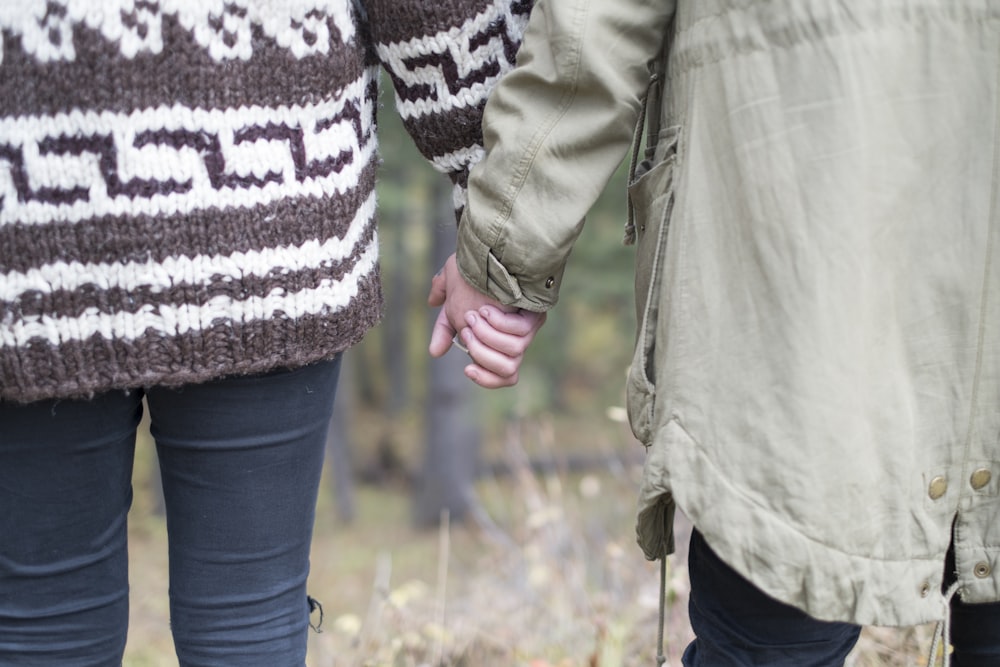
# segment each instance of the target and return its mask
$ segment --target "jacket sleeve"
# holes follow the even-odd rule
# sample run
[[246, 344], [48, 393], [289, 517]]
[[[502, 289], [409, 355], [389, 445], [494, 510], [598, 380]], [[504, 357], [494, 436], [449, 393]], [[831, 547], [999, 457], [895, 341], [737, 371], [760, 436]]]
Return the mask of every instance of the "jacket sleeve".
[[660, 51], [675, 4], [673, 0], [538, 0], [530, 19], [516, 68], [501, 81], [487, 105], [484, 122], [486, 157], [471, 173], [467, 205], [459, 229], [458, 266], [469, 283], [502, 302], [532, 311], [546, 311], [555, 304], [567, 257], [583, 226], [583, 218], [613, 174], [628, 150], [650, 74], [650, 65]]
[[447, 174], [455, 185], [456, 214], [460, 216], [470, 166], [483, 157], [481, 121], [487, 96], [501, 77], [512, 68], [534, 0], [362, 0], [374, 56], [386, 70], [393, 84], [397, 109], [405, 126], [422, 154], [437, 170]]

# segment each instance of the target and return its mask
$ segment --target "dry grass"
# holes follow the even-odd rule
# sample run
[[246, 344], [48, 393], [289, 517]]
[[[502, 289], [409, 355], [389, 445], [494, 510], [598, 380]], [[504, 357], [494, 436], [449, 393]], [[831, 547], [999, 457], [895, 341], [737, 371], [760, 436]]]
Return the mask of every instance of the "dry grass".
[[[323, 495], [318, 511], [310, 592], [325, 604], [323, 631], [310, 637], [308, 667], [626, 667], [656, 664], [658, 567], [644, 560], [634, 542], [632, 510], [638, 470], [620, 465], [590, 474], [534, 475], [523, 465], [524, 453], [552, 435], [509, 433], [504, 451], [515, 473], [510, 478], [481, 480], [478, 491], [491, 523], [442, 525], [438, 531], [416, 531], [410, 525], [409, 494], [404, 488], [359, 488], [357, 521], [349, 526], [337, 525], [329, 492]], [[166, 549], [162, 522], [148, 514], [148, 502], [139, 499], [131, 527], [132, 613], [126, 667], [176, 666], [169, 637], [166, 596]], [[922, 656], [930, 642], [930, 627], [905, 630], [867, 629], [847, 664], [856, 667], [909, 667], [927, 664]], [[681, 518], [679, 554], [670, 561], [666, 634], [668, 664], [680, 665], [680, 655], [692, 635], [686, 620], [687, 580], [683, 554], [688, 527]]]

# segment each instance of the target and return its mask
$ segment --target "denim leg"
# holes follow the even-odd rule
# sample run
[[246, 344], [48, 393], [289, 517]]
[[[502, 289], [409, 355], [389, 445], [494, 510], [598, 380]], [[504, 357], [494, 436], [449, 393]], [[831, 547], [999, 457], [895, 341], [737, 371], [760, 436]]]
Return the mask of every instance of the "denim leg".
[[[954, 649], [951, 659], [951, 667], [1000, 667], [1000, 602], [977, 604], [964, 603], [957, 594], [951, 600], [951, 621], [950, 642]], [[956, 571], [954, 543], [946, 554], [944, 588], [950, 586], [956, 580]]]
[[136, 430], [142, 411], [139, 395], [114, 392], [86, 401], [46, 401], [23, 405], [0, 403], [0, 665], [77, 667], [121, 665], [128, 623], [128, 574], [126, 516], [132, 500], [131, 478]]
[[951, 661], [952, 667], [1000, 667], [1000, 602], [980, 604], [968, 604], [961, 601], [956, 596], [952, 601], [951, 642], [954, 648]]
[[685, 667], [742, 667], [746, 666], [789, 667], [841, 667], [858, 638], [861, 626], [815, 620], [796, 608], [771, 598], [724, 563], [709, 547], [696, 529], [692, 534], [689, 550], [689, 572], [691, 583], [689, 606], [690, 619], [696, 638], [687, 648], [683, 657]]
[[311, 537], [326, 436], [339, 369], [339, 357], [334, 361], [258, 376], [233, 378], [175, 389], [150, 389], [147, 394], [153, 436], [157, 444], [166, 506], [169, 549], [171, 625], [180, 666], [302, 667], [305, 658], [309, 613], [306, 590]]

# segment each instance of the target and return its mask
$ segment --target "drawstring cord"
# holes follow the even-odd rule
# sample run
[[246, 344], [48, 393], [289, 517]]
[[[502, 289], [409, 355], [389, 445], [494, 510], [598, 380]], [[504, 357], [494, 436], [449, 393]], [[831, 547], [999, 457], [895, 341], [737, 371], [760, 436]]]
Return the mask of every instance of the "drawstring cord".
[[950, 667], [951, 601], [959, 588], [959, 582], [954, 582], [945, 593], [946, 610], [944, 619], [936, 623], [927, 664], [931, 667], [937, 663], [938, 650], [942, 652], [941, 667]]
[[667, 558], [664, 554], [660, 559], [660, 577], [659, 600], [659, 620], [657, 646], [657, 654], [656, 661], [657, 667], [661, 667], [666, 663], [667, 659], [664, 653], [664, 636], [665, 618], [666, 596], [666, 566]]
[[[635, 180], [635, 176], [638, 164], [640, 150], [652, 91], [659, 78], [658, 73], [653, 73], [649, 80], [637, 123], [633, 138], [630, 163], [628, 173], [628, 183], [632, 184]], [[635, 212], [631, 196], [627, 196], [627, 223], [625, 229], [624, 246], [633, 245], [636, 240]]]

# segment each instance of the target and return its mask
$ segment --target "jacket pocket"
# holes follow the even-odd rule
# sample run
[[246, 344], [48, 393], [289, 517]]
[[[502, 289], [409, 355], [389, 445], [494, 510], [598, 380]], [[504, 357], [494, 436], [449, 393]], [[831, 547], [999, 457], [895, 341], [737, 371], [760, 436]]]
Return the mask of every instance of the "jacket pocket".
[[670, 221], [674, 200], [673, 184], [678, 128], [670, 127], [661, 132], [652, 160], [643, 161], [634, 180], [629, 184], [628, 193], [634, 211], [637, 239], [635, 284], [637, 333], [634, 353], [626, 385], [626, 406], [632, 431], [641, 443], [648, 446], [652, 439], [656, 380], [655, 357], [656, 334], [658, 322], [664, 258]]

